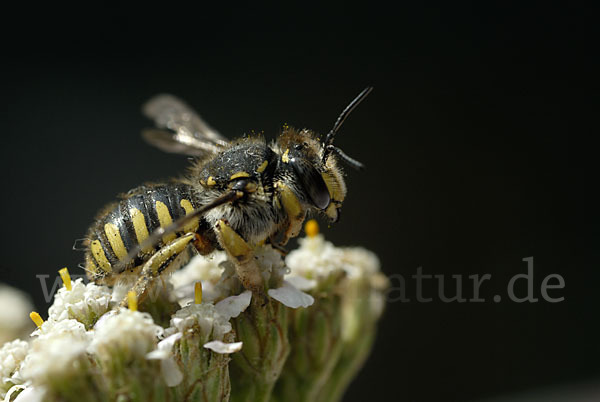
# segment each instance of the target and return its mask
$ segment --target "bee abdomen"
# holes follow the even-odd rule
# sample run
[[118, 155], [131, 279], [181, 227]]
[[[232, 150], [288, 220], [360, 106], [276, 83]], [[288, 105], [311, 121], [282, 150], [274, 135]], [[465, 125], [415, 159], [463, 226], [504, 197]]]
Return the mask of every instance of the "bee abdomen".
[[[97, 280], [105, 277], [113, 273], [119, 273], [140, 265], [151, 256], [156, 248], [148, 246], [141, 250], [133, 261], [124, 264], [129, 252], [148, 238], [153, 231], [160, 227], [166, 227], [199, 206], [199, 202], [190, 185], [178, 183], [141, 187], [129, 193], [128, 197], [116, 204], [99, 218], [90, 230], [88, 237], [90, 240], [88, 252], [86, 256], [86, 269], [91, 279]], [[165, 235], [157, 246], [159, 247], [173, 240], [181, 234], [197, 230], [199, 225], [198, 218], [184, 227], [181, 232]]]

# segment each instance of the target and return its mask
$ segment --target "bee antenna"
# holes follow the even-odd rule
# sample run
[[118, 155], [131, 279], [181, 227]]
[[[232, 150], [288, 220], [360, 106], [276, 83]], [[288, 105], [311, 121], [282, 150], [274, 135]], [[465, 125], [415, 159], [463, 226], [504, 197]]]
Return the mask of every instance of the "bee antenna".
[[[323, 143], [324, 150], [323, 157], [323, 163], [325, 163], [327, 159], [331, 152], [335, 150], [333, 146], [333, 142], [336, 134], [342, 125], [350, 114], [367, 96], [374, 88], [370, 86], [364, 89], [358, 96], [351, 101], [341, 113], [337, 119], [333, 127], [327, 135]], [[340, 155], [339, 152], [335, 151]], [[354, 161], [351, 157], [350, 159]]]
[[357, 160], [349, 156], [345, 153], [339, 148], [335, 146], [331, 145], [330, 148], [347, 164], [353, 168], [360, 171], [364, 169], [365, 165]]

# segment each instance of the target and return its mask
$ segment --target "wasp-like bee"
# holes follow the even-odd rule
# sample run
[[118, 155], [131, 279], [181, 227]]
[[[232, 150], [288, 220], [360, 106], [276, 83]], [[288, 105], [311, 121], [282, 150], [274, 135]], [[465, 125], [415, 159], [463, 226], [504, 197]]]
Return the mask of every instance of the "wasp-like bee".
[[157, 129], [146, 130], [143, 135], [148, 142], [164, 151], [195, 156], [195, 161], [186, 177], [168, 183], [145, 185], [130, 191], [119, 201], [106, 207], [89, 230], [86, 240], [85, 268], [90, 279], [110, 286], [119, 281], [135, 282], [133, 288], [139, 297], [143, 297], [150, 282], [164, 271], [181, 264], [180, 258], [191, 244], [200, 254], [208, 254], [216, 248], [225, 250], [236, 267], [236, 272], [244, 287], [262, 294], [264, 285], [254, 258], [253, 247], [270, 242], [276, 249], [284, 246], [290, 238], [297, 236], [308, 211], [322, 212], [332, 222], [337, 222], [346, 193], [346, 186], [339, 164], [341, 160], [356, 168], [363, 166], [333, 145], [335, 136], [348, 115], [373, 89], [368, 86], [342, 112], [331, 130], [321, 142], [311, 130], [298, 130], [285, 126], [276, 141], [268, 145], [262, 137], [248, 137], [230, 142], [209, 126], [184, 103], [170, 95], [160, 95], [150, 100], [144, 107], [144, 113], [155, 122]]

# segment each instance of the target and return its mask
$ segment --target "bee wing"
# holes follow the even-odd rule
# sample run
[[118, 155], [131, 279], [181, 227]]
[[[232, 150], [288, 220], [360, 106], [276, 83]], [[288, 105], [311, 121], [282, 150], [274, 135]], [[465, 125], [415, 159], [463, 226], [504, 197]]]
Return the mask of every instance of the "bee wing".
[[150, 99], [143, 107], [143, 112], [146, 116], [154, 121], [158, 129], [148, 129], [143, 132], [143, 138], [152, 145], [166, 152], [183, 154], [195, 156], [203, 156], [220, 152], [228, 143], [227, 139], [211, 127], [194, 111], [185, 103], [172, 95], [162, 94]]

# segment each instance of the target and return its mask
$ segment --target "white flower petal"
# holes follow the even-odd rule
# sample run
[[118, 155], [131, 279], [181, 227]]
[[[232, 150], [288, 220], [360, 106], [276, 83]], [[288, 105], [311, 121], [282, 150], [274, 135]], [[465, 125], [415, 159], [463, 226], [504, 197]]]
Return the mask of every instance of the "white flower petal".
[[12, 398], [13, 393], [19, 390], [25, 390], [27, 387], [25, 385], [19, 384], [18, 385], [14, 385], [7, 391], [5, 396], [3, 400], [5, 402], [10, 402]]
[[292, 285], [285, 280], [282, 287], [275, 289], [268, 289], [268, 295], [274, 299], [280, 302], [286, 306], [291, 308], [306, 307], [311, 306], [314, 302], [314, 298], [311, 296], [299, 290]]
[[221, 341], [212, 341], [203, 345], [204, 347], [213, 351], [217, 353], [224, 354], [233, 353], [241, 350], [243, 342], [225, 343]]
[[316, 287], [317, 283], [316, 279], [308, 279], [304, 277], [295, 275], [291, 275], [286, 277], [286, 281], [296, 288], [302, 291], [310, 290]]
[[172, 356], [172, 349], [176, 341], [182, 337], [182, 333], [178, 332], [169, 336], [163, 340], [158, 343], [157, 349], [152, 351], [146, 355], [146, 359], [166, 359]]
[[29, 386], [22, 391], [17, 397], [14, 402], [44, 402], [45, 391], [43, 388], [37, 387]]
[[161, 362], [161, 372], [167, 386], [172, 387], [176, 386], [181, 383], [183, 379], [183, 375], [174, 359], [172, 358], [163, 359]]
[[146, 359], [153, 360], [162, 360], [166, 359], [172, 355], [172, 353], [168, 351], [156, 349], [146, 354]]
[[227, 319], [234, 317], [236, 317], [248, 307], [250, 303], [252, 294], [250, 290], [246, 290], [246, 291], [236, 296], [231, 296], [224, 299], [219, 302], [215, 305], [215, 309], [219, 314]]
[[104, 314], [98, 319], [94, 325], [93, 330], [97, 331], [98, 330], [109, 320], [109, 318], [118, 314], [118, 310], [111, 310]]

